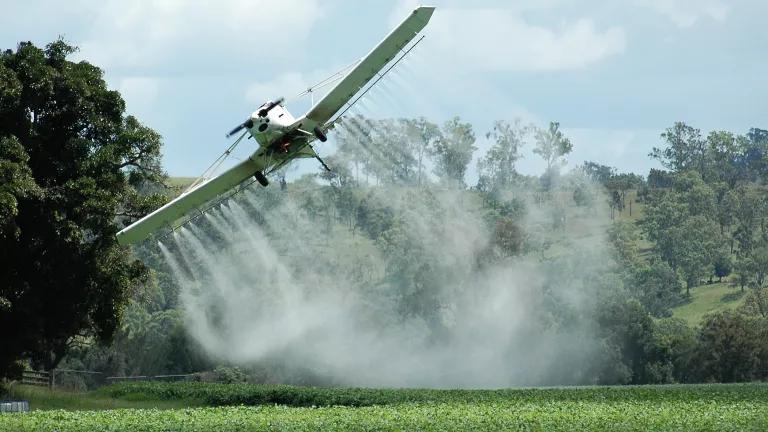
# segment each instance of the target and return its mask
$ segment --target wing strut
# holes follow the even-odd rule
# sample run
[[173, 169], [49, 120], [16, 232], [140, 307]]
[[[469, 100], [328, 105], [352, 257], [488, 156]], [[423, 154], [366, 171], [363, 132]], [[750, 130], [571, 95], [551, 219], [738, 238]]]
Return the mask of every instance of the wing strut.
[[209, 178], [221, 165], [232, 152], [249, 131], [246, 131], [227, 148], [224, 153], [217, 158], [195, 181], [186, 188], [182, 194], [184, 194], [190, 191], [196, 187], [201, 183]]
[[422, 35], [418, 40], [409, 47], [406, 51], [402, 52], [402, 55], [395, 61], [382, 73], [376, 73], [377, 77], [375, 81], [368, 86], [365, 90], [352, 101], [346, 103], [346, 107], [331, 120], [327, 124], [332, 124], [336, 121], [351, 108], [369, 91], [392, 69], [417, 45], [424, 39], [425, 35]]

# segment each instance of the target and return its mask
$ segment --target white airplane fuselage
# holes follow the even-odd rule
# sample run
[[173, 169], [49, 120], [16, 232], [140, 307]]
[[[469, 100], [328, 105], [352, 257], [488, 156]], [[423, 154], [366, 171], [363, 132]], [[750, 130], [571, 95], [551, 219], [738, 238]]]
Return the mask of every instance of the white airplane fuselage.
[[296, 120], [286, 108], [281, 105], [277, 105], [269, 111], [265, 117], [259, 117], [259, 110], [254, 111], [251, 116], [254, 125], [248, 129], [251, 136], [262, 146], [270, 145], [282, 136], [288, 132]]

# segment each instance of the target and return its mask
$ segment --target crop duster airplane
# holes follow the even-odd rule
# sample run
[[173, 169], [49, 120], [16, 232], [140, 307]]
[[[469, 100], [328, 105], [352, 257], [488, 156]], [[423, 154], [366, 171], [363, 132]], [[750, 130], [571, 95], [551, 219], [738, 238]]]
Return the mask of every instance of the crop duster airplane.
[[329, 169], [312, 148], [311, 143], [316, 139], [325, 143], [327, 133], [338, 119], [409, 52], [423, 37], [415, 39], [431, 18], [435, 7], [421, 7], [415, 9], [367, 55], [356, 63], [336, 85], [304, 115], [296, 120], [284, 107], [282, 98], [264, 103], [243, 122], [229, 132], [227, 138], [245, 130], [223, 156], [227, 155], [246, 135], [255, 139], [259, 146], [247, 159], [217, 176], [193, 185], [178, 197], [117, 233], [117, 241], [123, 245], [141, 242], [162, 227], [174, 228], [173, 224], [195, 210], [204, 211], [203, 206], [254, 177], [263, 187], [268, 185], [267, 175], [295, 158], [317, 158], [325, 169]]

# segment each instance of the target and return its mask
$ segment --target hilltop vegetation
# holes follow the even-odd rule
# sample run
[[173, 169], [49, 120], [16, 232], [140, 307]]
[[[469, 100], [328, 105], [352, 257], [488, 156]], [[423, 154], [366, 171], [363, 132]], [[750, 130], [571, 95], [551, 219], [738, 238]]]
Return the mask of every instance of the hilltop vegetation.
[[[457, 297], [445, 290], [453, 284], [445, 275], [462, 278], [480, 274], [489, 268], [514, 268], [520, 264], [544, 276], [534, 308], [533, 325], [543, 325], [551, 334], [585, 338], [602, 346], [581, 359], [573, 351], [567, 364], [555, 362], [537, 381], [517, 381], [526, 384], [592, 384], [765, 380], [768, 350], [763, 336], [768, 328], [761, 301], [764, 291], [758, 263], [765, 238], [762, 213], [753, 210], [764, 204], [766, 195], [761, 185], [763, 172], [753, 160], [767, 144], [758, 129], [743, 137], [714, 132], [706, 139], [698, 137], [698, 131], [678, 123], [663, 135], [669, 147], [688, 145], [706, 149], [704, 159], [721, 147], [733, 146], [733, 154], [719, 157], [719, 164], [746, 164], [755, 168], [728, 171], [714, 161], [704, 163], [705, 172], [685, 168], [682, 172], [653, 170], [647, 179], [592, 162], [564, 174], [560, 168], [564, 155], [543, 157], [553, 159], [547, 172], [540, 177], [522, 176], [514, 169], [520, 146], [566, 140], [555, 124], [545, 132], [526, 125], [500, 122], [493, 133], [497, 144], [482, 158], [480, 183], [470, 187], [463, 186], [465, 168], [449, 166], [457, 161], [467, 165], [469, 158], [453, 155], [472, 151], [473, 128], [456, 120], [441, 127], [424, 119], [379, 122], [357, 117], [338, 130], [339, 150], [329, 161], [335, 170], [269, 188], [248, 189], [243, 196], [235, 198], [274, 242], [277, 252], [311, 266], [293, 268], [299, 278], [303, 273], [354, 281], [352, 288], [377, 287], [376, 291], [366, 291], [372, 302], [385, 292], [402, 320], [418, 319], [426, 323], [435, 343], [450, 339], [456, 324], [447, 324], [441, 310], [456, 307]], [[182, 333], [177, 293], [183, 289], [157, 251], [145, 250], [143, 259], [158, 271], [150, 303], [131, 302], [129, 316], [135, 319], [118, 333], [118, 342], [106, 352], [123, 360], [113, 373], [185, 372], [196, 368], [211, 368], [223, 360], [196, 355], [196, 343]], [[454, 218], [490, 234], [487, 244], [469, 252], [473, 265], [464, 276], [435, 257], [430, 241], [441, 241]], [[340, 381], [306, 365], [295, 369], [277, 357], [246, 366], [241, 380], [329, 385]], [[204, 221], [197, 227], [207, 234], [210, 249], [226, 254], [229, 240]], [[74, 366], [105, 368], [86, 351], [70, 358]], [[147, 357], [133, 355], [133, 344], [148, 341], [159, 349]], [[298, 218], [290, 236], [272, 221]], [[576, 290], [589, 301], [574, 305], [570, 292]], [[201, 290], [211, 290], [203, 272], [203, 279], [195, 278]], [[740, 178], [723, 178], [721, 172], [740, 172]], [[422, 221], [432, 220], [436, 226], [423, 231]], [[451, 139], [435, 147], [430, 140]], [[378, 157], [364, 150], [375, 147]], [[696, 142], [686, 144], [681, 134]], [[301, 250], [289, 246], [301, 242]], [[154, 322], [170, 330], [158, 330]], [[550, 147], [568, 149], [568, 144]]]

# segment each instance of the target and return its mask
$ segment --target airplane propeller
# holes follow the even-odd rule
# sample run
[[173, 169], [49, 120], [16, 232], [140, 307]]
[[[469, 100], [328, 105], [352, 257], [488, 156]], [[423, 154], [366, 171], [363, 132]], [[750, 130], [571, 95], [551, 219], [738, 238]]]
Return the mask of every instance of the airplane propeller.
[[[285, 97], [281, 97], [276, 100], [268, 103], [260, 109], [256, 114], [260, 117], [266, 117], [271, 110], [277, 106], [283, 103]], [[225, 135], [226, 139], [230, 137], [241, 130], [245, 128], [249, 129], [253, 127], [254, 123], [252, 118], [250, 118], [238, 125]]]
[[283, 103], [285, 97], [281, 97], [276, 100], [272, 102], [269, 102], [265, 107], [261, 108], [258, 112], [258, 116], [261, 117], [266, 117], [269, 111], [273, 109], [275, 107]]

